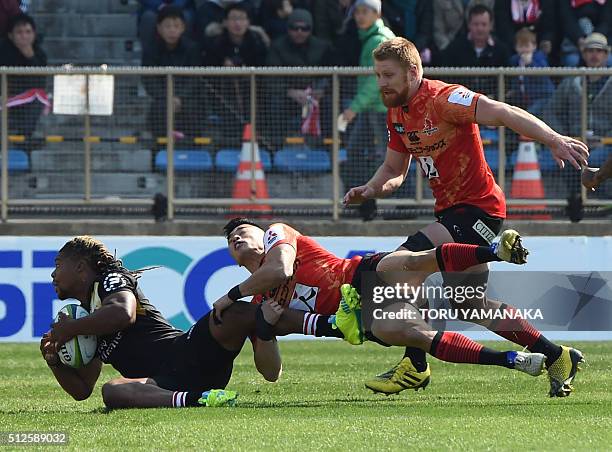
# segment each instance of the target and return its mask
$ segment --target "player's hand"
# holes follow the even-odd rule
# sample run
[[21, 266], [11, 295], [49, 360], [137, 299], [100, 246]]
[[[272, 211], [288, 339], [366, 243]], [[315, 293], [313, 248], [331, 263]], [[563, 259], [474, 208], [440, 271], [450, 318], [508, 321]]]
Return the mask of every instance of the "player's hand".
[[59, 348], [76, 335], [73, 332], [73, 325], [76, 320], [68, 318], [70, 317], [60, 311], [57, 322], [51, 325], [50, 335], [50, 339], [53, 343], [55, 347], [56, 353]]
[[277, 323], [283, 312], [284, 308], [279, 304], [275, 301], [271, 300], [267, 300], [262, 303], [262, 307], [261, 307], [264, 318], [268, 324], [273, 325]]
[[600, 182], [597, 176], [598, 168], [585, 167], [582, 171], [581, 180], [582, 184], [588, 189], [594, 191], [598, 187]]
[[352, 188], [346, 193], [343, 199], [343, 205], [360, 204], [364, 202], [365, 200], [375, 198], [375, 192], [373, 188], [367, 185], [364, 185]]
[[46, 362], [50, 366], [57, 366], [60, 362], [59, 357], [56, 352], [54, 344], [51, 340], [50, 331], [42, 335], [40, 343], [40, 350], [42, 355]]
[[559, 135], [556, 141], [550, 148], [553, 157], [558, 164], [560, 168], [565, 168], [565, 159], [576, 168], [581, 171], [581, 167], [588, 166], [587, 159], [589, 155], [588, 146], [575, 138]]
[[230, 306], [234, 302], [228, 297], [227, 293], [213, 303], [213, 320], [218, 323], [222, 323], [222, 312]]

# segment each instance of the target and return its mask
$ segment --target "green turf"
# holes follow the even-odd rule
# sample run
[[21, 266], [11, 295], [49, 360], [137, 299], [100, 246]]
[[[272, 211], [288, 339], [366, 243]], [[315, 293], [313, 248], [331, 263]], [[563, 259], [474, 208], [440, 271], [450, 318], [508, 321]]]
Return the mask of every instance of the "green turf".
[[[612, 446], [612, 342], [576, 344], [584, 351], [587, 361], [575, 382], [576, 392], [566, 399], [549, 399], [547, 377], [536, 378], [502, 368], [448, 364], [432, 359], [432, 382], [427, 390], [388, 397], [372, 394], [363, 387], [364, 379], [385, 369], [400, 358], [400, 349], [385, 349], [372, 344], [354, 348], [338, 341], [318, 342], [283, 342], [284, 371], [281, 381], [275, 384], [265, 383], [254, 370], [250, 346], [245, 347], [237, 362], [229, 388], [240, 391], [239, 408], [207, 408], [131, 410], [104, 411], [99, 384], [117, 374], [106, 365], [93, 397], [83, 402], [74, 402], [61, 390], [44, 364], [36, 344], [0, 344], [0, 431], [68, 431], [71, 449], [118, 449], [291, 450], [409, 450], [463, 449], [518, 450], [609, 450]], [[503, 347], [504, 343], [494, 343], [495, 348]]]

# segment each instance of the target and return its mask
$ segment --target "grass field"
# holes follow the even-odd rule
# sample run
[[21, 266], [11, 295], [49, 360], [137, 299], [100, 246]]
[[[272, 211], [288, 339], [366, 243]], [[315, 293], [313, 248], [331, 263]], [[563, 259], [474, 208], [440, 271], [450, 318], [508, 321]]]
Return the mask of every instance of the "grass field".
[[[402, 355], [399, 349], [386, 349], [370, 344], [360, 347], [351, 347], [338, 341], [283, 342], [284, 374], [277, 384], [265, 383], [254, 370], [250, 346], [245, 347], [237, 362], [229, 387], [240, 392], [240, 407], [211, 409], [200, 408], [105, 411], [98, 386], [116, 373], [106, 365], [93, 397], [83, 402], [74, 402], [61, 390], [44, 364], [36, 344], [0, 344], [0, 431], [65, 431], [69, 433], [69, 449], [118, 449], [289, 450], [406, 450], [410, 449], [519, 450], [611, 450], [612, 444], [612, 342], [591, 342], [576, 344], [585, 354], [587, 363], [575, 382], [576, 392], [566, 399], [549, 399], [546, 376], [536, 378], [501, 368], [446, 364], [432, 358], [432, 382], [425, 391], [406, 391], [398, 396], [388, 397], [372, 394], [363, 387], [364, 379], [385, 369]], [[493, 343], [492, 347], [501, 348], [506, 343]]]

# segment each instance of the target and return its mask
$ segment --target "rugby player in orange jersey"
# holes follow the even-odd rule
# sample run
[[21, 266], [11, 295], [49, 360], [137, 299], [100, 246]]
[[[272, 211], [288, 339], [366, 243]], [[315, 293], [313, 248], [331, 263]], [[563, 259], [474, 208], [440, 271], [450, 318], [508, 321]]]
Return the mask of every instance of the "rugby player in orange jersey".
[[[424, 252], [399, 251], [356, 256], [351, 259], [342, 259], [329, 252], [311, 238], [282, 223], [274, 223], [265, 230], [246, 218], [234, 218], [224, 228], [230, 254], [238, 264], [247, 268], [251, 275], [215, 302], [213, 307], [217, 321], [223, 322], [223, 311], [232, 306], [242, 297], [253, 295], [255, 304], [265, 300], [285, 308], [276, 325], [267, 324], [264, 315], [257, 313], [256, 326], [257, 337], [267, 340], [276, 335], [292, 333], [341, 337], [355, 345], [363, 343], [360, 317], [357, 311], [359, 299], [351, 286], [360, 287], [362, 279], [375, 272], [383, 285], [405, 282], [413, 275], [412, 271], [432, 273], [445, 268], [458, 271], [468, 268], [476, 263], [502, 260], [518, 264], [525, 263], [527, 252], [521, 245], [518, 233], [512, 230], [504, 231], [499, 242], [491, 246], [449, 243]], [[412, 320], [403, 324], [404, 345], [411, 345], [429, 352], [441, 360], [466, 364], [495, 365], [517, 370], [536, 376], [543, 372], [545, 358], [544, 354], [509, 351], [500, 352], [485, 347], [460, 334], [452, 333], [454, 340], [433, 349], [432, 345], [439, 333], [424, 322], [415, 307], [406, 302], [406, 309], [414, 313]], [[295, 314], [297, 309], [304, 311], [302, 322]], [[290, 313], [293, 320], [285, 319], [285, 312]], [[334, 324], [342, 333], [334, 332]]]
[[[422, 61], [414, 45], [404, 38], [394, 38], [379, 45], [373, 52], [375, 72], [383, 101], [388, 108], [387, 121], [389, 140], [385, 161], [365, 185], [351, 188], [344, 197], [344, 204], [358, 204], [368, 199], [387, 196], [399, 188], [404, 180], [413, 155], [416, 159], [429, 183], [436, 201], [434, 210], [437, 220], [410, 237], [398, 248], [414, 251], [428, 250], [445, 243], [453, 242], [486, 245], [499, 233], [506, 214], [505, 198], [485, 160], [478, 124], [489, 126], [505, 126], [548, 147], [562, 169], [566, 160], [578, 170], [587, 165], [588, 147], [576, 139], [558, 134], [542, 121], [522, 109], [491, 99], [461, 86], [423, 78]], [[578, 350], [553, 344], [522, 318], [477, 322], [506, 339], [546, 356], [552, 396], [568, 396], [572, 390], [571, 384], [583, 355]], [[388, 394], [419, 386], [421, 381], [430, 377], [423, 351], [407, 347], [405, 357], [396, 367], [365, 384], [371, 389]], [[486, 298], [468, 307], [513, 310], [511, 306]], [[473, 284], [481, 284], [488, 279], [487, 264], [471, 268]], [[379, 331], [376, 337], [393, 345], [402, 345], [393, 341], [395, 323], [388, 322], [384, 325], [390, 331]], [[442, 336], [440, 346], [447, 342]]]

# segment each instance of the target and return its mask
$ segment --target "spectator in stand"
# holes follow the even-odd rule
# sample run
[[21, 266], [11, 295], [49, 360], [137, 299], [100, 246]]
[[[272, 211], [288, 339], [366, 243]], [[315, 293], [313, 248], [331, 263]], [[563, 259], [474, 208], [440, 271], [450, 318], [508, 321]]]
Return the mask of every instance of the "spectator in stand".
[[422, 63], [425, 65], [431, 64], [432, 56], [430, 48], [433, 43], [433, 5], [431, 0], [386, 0], [383, 2], [382, 13], [392, 31], [398, 36], [402, 36], [414, 43], [421, 55]]
[[582, 52], [581, 47], [587, 36], [594, 32], [600, 33], [606, 37], [610, 35], [612, 31], [612, 2], [605, 0], [558, 0], [560, 17], [562, 30], [564, 30], [564, 38], [561, 45], [561, 63], [565, 66], [577, 66]]
[[353, 4], [354, 0], [319, 0], [314, 3], [313, 9], [314, 35], [320, 38], [331, 42], [335, 52], [334, 61], [334, 65], [341, 66], [355, 66], [359, 65], [359, 58], [361, 49], [358, 34], [358, 30], [353, 17]]
[[[548, 76], [521, 76], [516, 77], [514, 76], [510, 78], [510, 92], [508, 93], [506, 101], [512, 104], [520, 107], [528, 111], [536, 116], [541, 117], [546, 104], [550, 98], [554, 91], [554, 86], [551, 80]], [[523, 67], [549, 67], [545, 53], [537, 49], [537, 41], [536, 34], [527, 28], [523, 28], [516, 33], [515, 40], [515, 49], [516, 53], [510, 58], [510, 66]]]
[[[386, 123], [386, 108], [382, 102], [375, 75], [357, 76], [357, 92], [346, 109], [342, 112], [342, 120], [351, 125], [348, 131], [347, 150], [347, 161], [341, 165], [341, 174], [345, 186], [351, 187], [363, 184], [384, 159], [388, 140], [388, 135]], [[354, 5], [354, 15], [358, 30], [361, 43], [360, 67], [370, 67], [374, 65], [372, 54], [373, 50], [381, 43], [390, 39], [395, 36], [391, 30], [385, 26], [381, 17], [382, 5], [380, 0], [357, 0]], [[360, 212], [363, 220], [370, 220], [374, 218], [376, 211], [376, 201], [372, 199], [365, 202], [360, 206]]]
[[253, 16], [255, 10], [252, 0], [195, 0], [196, 6], [196, 22], [198, 31], [199, 41], [204, 42], [211, 37], [215, 37], [222, 33], [223, 27], [223, 22], [226, 16], [225, 13], [226, 8], [232, 5], [239, 4], [245, 7], [249, 12], [249, 16]]
[[[174, 6], [168, 6], [161, 9], [157, 18], [157, 32], [161, 39], [157, 42], [155, 47], [145, 51], [142, 60], [142, 66], [201, 66], [200, 50], [197, 45], [184, 35], [186, 27], [182, 9]], [[175, 117], [175, 130], [182, 132], [187, 135], [195, 135], [197, 115], [196, 81], [196, 77], [182, 77], [174, 83], [174, 94], [173, 105]], [[148, 119], [149, 126], [154, 137], [163, 137], [167, 135], [166, 122], [166, 76], [143, 76], [142, 81], [147, 92], [152, 98]]]
[[[47, 65], [47, 58], [45, 53], [38, 44], [35, 22], [31, 16], [21, 13], [10, 18], [7, 25], [8, 36], [6, 40], [0, 44], [0, 66], [37, 67]], [[18, 95], [22, 97], [19, 104], [11, 107], [8, 114], [8, 123], [9, 131], [13, 134], [26, 136], [26, 149], [31, 149], [31, 138], [44, 107], [32, 90], [42, 90], [45, 97], [44, 90], [46, 85], [44, 76], [31, 75], [27, 76], [10, 76], [8, 80], [8, 91], [9, 99]]]
[[[302, 112], [307, 110], [309, 102], [316, 101], [318, 110], [324, 110], [323, 128], [329, 130], [328, 124], [332, 121], [328, 114], [331, 107], [328, 96], [324, 97], [324, 91], [328, 80], [320, 78], [304, 77], [285, 77], [281, 79], [274, 78], [269, 81], [269, 91], [270, 106], [266, 110], [270, 112], [268, 127], [271, 137], [275, 143], [280, 144], [286, 135], [301, 135]], [[309, 11], [297, 8], [293, 10], [288, 19], [288, 31], [286, 35], [276, 39], [271, 45], [266, 62], [268, 66], [306, 67], [313, 66], [327, 66], [332, 64], [332, 48], [329, 42], [312, 35], [313, 18]], [[324, 105], [318, 105], [324, 101]]]
[[[214, 66], [237, 67], [244, 66], [264, 66], [266, 57], [267, 48], [260, 34], [250, 29], [249, 9], [243, 3], [237, 3], [226, 7], [222, 34], [208, 41], [204, 59], [205, 66]], [[213, 99], [211, 112], [220, 123], [217, 128], [220, 132], [220, 140], [223, 145], [234, 146], [240, 143], [243, 126], [250, 121], [250, 81], [248, 77], [242, 77], [224, 76], [220, 84], [214, 83], [209, 77], [204, 80], [208, 93], [207, 97]]]
[[[468, 11], [468, 32], [456, 36], [452, 43], [446, 48], [441, 58], [441, 65], [453, 67], [500, 67], [507, 66], [510, 56], [509, 51], [504, 44], [495, 39], [492, 35], [493, 23], [492, 11], [484, 5], [476, 5]], [[497, 83], [495, 79], [490, 77], [473, 77], [457, 81], [474, 91], [495, 97]]]
[[193, 0], [139, 0], [138, 23], [138, 34], [143, 49], [148, 51], [155, 46], [156, 40], [159, 38], [156, 32], [156, 22], [159, 11], [163, 8], [171, 5], [176, 7], [182, 9], [185, 20], [186, 31], [189, 36], [192, 31], [195, 11], [194, 8]]
[[8, 23], [11, 17], [15, 16], [21, 13], [18, 0], [0, 0], [0, 42], [6, 38], [8, 29]]
[[288, 19], [295, 8], [310, 10], [310, 1], [302, 0], [262, 0], [259, 11], [259, 21], [272, 41], [282, 36], [286, 35], [287, 31]]
[[494, 12], [495, 22], [495, 34], [497, 38], [505, 44], [507, 48], [513, 48], [515, 34], [521, 29], [527, 27], [536, 33], [539, 50], [549, 57], [553, 49], [553, 44], [557, 42], [557, 19], [556, 0], [496, 0]]
[[286, 34], [287, 30], [287, 21], [294, 9], [291, 0], [263, 0], [259, 12], [259, 21], [270, 38], [274, 40]]
[[466, 2], [466, 0], [433, 0], [433, 39], [435, 47], [434, 60], [436, 60], [436, 55], [445, 50], [448, 45], [453, 41], [459, 32], [464, 32], [467, 13], [472, 7], [478, 4], [482, 4], [488, 7], [492, 10], [494, 5], [494, 0], [470, 0]]
[[[606, 75], [589, 75], [587, 79], [587, 138], [591, 145], [591, 159], [598, 153], [608, 153], [610, 148], [601, 147], [601, 137], [612, 137], [612, 79]], [[544, 119], [556, 132], [570, 136], [581, 136], [581, 106], [583, 89], [581, 76], [571, 76], [560, 82], [545, 111]], [[610, 49], [607, 39], [602, 33], [592, 33], [582, 42], [582, 59], [586, 67], [593, 68], [607, 68]], [[580, 173], [573, 171], [568, 181], [569, 195], [577, 196], [580, 191]]]

